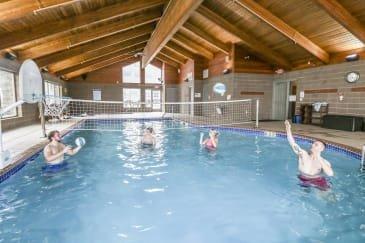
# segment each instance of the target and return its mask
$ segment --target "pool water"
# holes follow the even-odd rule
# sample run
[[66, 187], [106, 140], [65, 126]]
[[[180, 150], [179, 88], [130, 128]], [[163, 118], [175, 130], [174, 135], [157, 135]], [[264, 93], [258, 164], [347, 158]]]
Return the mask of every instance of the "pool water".
[[[43, 154], [0, 185], [0, 242], [113, 242], [164, 243], [267, 242], [365, 242], [365, 178], [359, 171], [359, 161], [338, 153], [327, 151], [323, 156], [332, 162], [335, 175], [331, 180], [333, 185], [331, 191], [323, 192], [313, 188], [303, 188], [298, 185], [296, 158], [285, 139], [249, 136], [226, 131], [221, 132], [218, 151], [212, 153], [200, 148], [199, 143], [200, 130], [187, 128], [169, 130], [170, 124], [162, 121], [146, 122], [123, 122], [121, 132], [75, 131], [64, 138], [64, 143], [73, 144], [75, 138], [81, 136], [88, 142], [78, 154], [68, 159], [69, 169], [50, 176], [42, 174]], [[157, 134], [157, 147], [153, 149], [141, 149], [139, 142], [141, 131], [146, 125], [153, 125]], [[310, 144], [301, 144], [306, 148]]]

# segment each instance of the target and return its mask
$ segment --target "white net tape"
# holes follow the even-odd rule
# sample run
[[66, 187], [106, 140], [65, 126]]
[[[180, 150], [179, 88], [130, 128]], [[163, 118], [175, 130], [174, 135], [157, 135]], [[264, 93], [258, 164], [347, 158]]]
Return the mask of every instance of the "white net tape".
[[[44, 114], [46, 118], [46, 130], [64, 129], [83, 130], [102, 130], [117, 131], [122, 130], [123, 126], [121, 121], [136, 119], [164, 119], [184, 122], [196, 126], [210, 126], [231, 125], [249, 123], [253, 121], [252, 112], [254, 104], [251, 99], [228, 101], [206, 102], [187, 102], [165, 103], [139, 103], [111, 101], [98, 101], [55, 98], [46, 98], [44, 101]], [[170, 128], [181, 128], [181, 124], [172, 121]], [[173, 124], [179, 124], [174, 126]]]

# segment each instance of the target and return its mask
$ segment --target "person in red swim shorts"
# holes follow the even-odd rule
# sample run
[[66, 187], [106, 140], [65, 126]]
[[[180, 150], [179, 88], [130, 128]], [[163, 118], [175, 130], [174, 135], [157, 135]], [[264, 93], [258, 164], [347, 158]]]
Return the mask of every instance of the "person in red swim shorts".
[[302, 186], [310, 187], [311, 186], [315, 187], [321, 190], [326, 190], [330, 188], [330, 185], [326, 178], [323, 175], [323, 173], [328, 176], [333, 176], [334, 174], [330, 163], [325, 159], [320, 155], [325, 149], [326, 144], [318, 140], [313, 143], [310, 150], [308, 152], [300, 148], [298, 144], [296, 144], [291, 131], [291, 127], [290, 122], [286, 120], [285, 122], [287, 137], [289, 143], [293, 150], [298, 156], [298, 169], [300, 173], [298, 177], [300, 180]]

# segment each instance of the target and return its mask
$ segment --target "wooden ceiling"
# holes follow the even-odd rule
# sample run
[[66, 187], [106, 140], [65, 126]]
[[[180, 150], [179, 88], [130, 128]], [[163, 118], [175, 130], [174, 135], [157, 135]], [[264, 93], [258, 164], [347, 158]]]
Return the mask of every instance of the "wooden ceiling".
[[287, 70], [309, 67], [313, 64], [322, 65], [343, 61], [344, 56], [358, 51], [362, 58], [365, 47], [365, 0], [359, 0], [0, 0], [0, 53], [13, 52], [21, 61], [30, 58], [34, 59], [40, 67], [66, 79], [70, 79], [103, 67], [128, 60], [137, 54], [141, 56], [144, 67], [155, 58], [178, 68], [188, 60], [200, 57], [210, 60], [218, 53], [229, 54], [234, 43], [273, 70], [280, 68]]

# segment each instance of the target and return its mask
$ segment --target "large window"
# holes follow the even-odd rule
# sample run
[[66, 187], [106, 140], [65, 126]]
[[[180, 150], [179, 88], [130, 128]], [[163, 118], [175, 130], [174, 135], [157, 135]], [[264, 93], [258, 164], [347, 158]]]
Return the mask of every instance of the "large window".
[[136, 63], [131, 64], [122, 68], [123, 82], [126, 83], [139, 83], [141, 82], [140, 73], [140, 62], [136, 62]]
[[49, 97], [49, 102], [52, 103], [59, 103], [60, 101], [55, 98], [62, 98], [62, 85], [48, 81], [45, 81], [44, 84], [45, 92], [45, 96], [48, 97]]
[[137, 88], [123, 88], [123, 104], [124, 108], [138, 108], [140, 107], [141, 97], [141, 90]]
[[146, 108], [151, 108], [155, 110], [157, 109], [161, 109], [161, 92], [160, 90], [156, 90], [146, 89], [145, 92], [145, 96]]
[[45, 95], [47, 96], [58, 97], [62, 97], [62, 85], [50, 82], [51, 81], [45, 81]]
[[152, 84], [156, 84], [156, 83], [160, 84], [161, 83], [162, 71], [161, 69], [150, 64], [145, 68], [145, 83]]
[[[0, 70], [0, 98], [1, 108], [4, 108], [16, 102], [15, 89], [15, 83], [14, 74], [10, 72]], [[14, 109], [9, 110], [8, 112], [3, 115], [3, 117], [12, 117], [17, 115], [17, 111], [15, 107]]]

